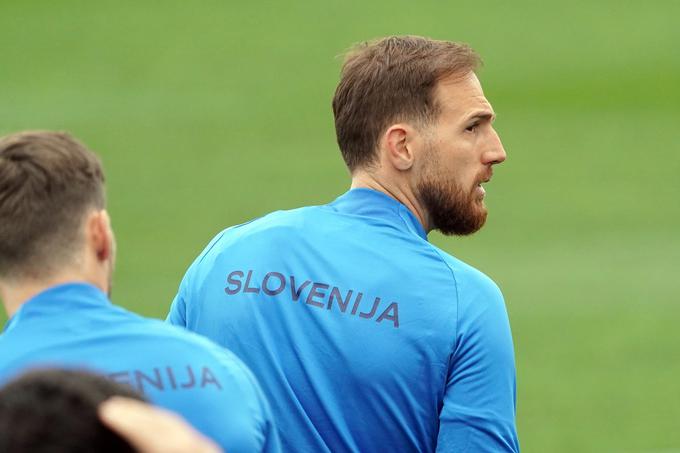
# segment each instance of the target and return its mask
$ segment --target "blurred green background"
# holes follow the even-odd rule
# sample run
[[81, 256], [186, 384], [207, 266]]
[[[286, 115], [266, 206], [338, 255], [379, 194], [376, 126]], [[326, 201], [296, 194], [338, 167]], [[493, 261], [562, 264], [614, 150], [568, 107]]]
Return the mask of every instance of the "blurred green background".
[[509, 156], [487, 189], [491, 215], [484, 231], [464, 240], [432, 234], [430, 240], [493, 276], [505, 293], [516, 346], [518, 381], [518, 426], [523, 452], [680, 452], [680, 177], [680, 1], [543, 3], [539, 2], [338, 1], [314, 2], [56, 1], [0, 0], [0, 134], [29, 128], [68, 129], [102, 155], [107, 172], [110, 207], [120, 248], [113, 300], [144, 314], [163, 318], [184, 270], [212, 236], [221, 229], [276, 209], [327, 202], [348, 188], [349, 180], [335, 143], [330, 103], [342, 61], [338, 56], [352, 43], [389, 34], [416, 34], [471, 43], [486, 60], [481, 79], [498, 115], [497, 126]]

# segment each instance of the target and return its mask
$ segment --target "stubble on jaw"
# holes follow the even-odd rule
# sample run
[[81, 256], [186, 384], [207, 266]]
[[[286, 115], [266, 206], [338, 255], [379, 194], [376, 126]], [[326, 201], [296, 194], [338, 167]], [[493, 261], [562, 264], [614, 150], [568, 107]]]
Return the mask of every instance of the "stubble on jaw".
[[428, 163], [417, 186], [418, 197], [425, 209], [429, 217], [431, 229], [438, 230], [445, 235], [467, 236], [474, 233], [484, 226], [487, 216], [487, 210], [476, 192], [476, 186], [471, 188], [464, 188], [456, 181], [448, 178], [438, 171], [439, 165], [435, 150], [431, 149], [428, 153]]

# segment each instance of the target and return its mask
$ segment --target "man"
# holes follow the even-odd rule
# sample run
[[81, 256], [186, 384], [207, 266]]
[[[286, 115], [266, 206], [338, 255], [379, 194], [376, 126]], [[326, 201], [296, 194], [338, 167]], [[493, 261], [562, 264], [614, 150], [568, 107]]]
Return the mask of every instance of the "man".
[[51, 453], [104, 452], [121, 453], [127, 452], [154, 453], [217, 453], [221, 451], [213, 442], [198, 433], [175, 413], [152, 406], [145, 402], [142, 395], [127, 385], [118, 383], [102, 375], [89, 372], [63, 369], [41, 369], [25, 373], [13, 379], [0, 389], [0, 451], [16, 453]]
[[466, 45], [414, 37], [390, 37], [357, 47], [346, 60], [333, 102], [337, 140], [352, 177], [351, 190], [327, 205], [274, 213], [220, 233], [194, 262], [183, 279], [169, 315], [169, 322], [188, 327], [230, 348], [252, 368], [271, 401], [286, 451], [450, 451], [457, 452], [518, 451], [515, 423], [515, 370], [511, 335], [503, 298], [497, 286], [485, 275], [427, 242], [427, 233], [435, 229], [447, 234], [467, 235], [481, 228], [486, 218], [484, 183], [490, 181], [493, 165], [503, 162], [507, 156], [492, 125], [495, 115], [476, 77], [479, 57]]
[[0, 340], [0, 383], [28, 368], [51, 366], [87, 368], [104, 372], [115, 380], [135, 387], [156, 404], [180, 413], [199, 430], [230, 452], [278, 451], [279, 443], [268, 405], [257, 383], [247, 368], [235, 356], [204, 339], [156, 320], [145, 319], [111, 304], [107, 296], [110, 291], [115, 252], [114, 238], [105, 206], [104, 177], [98, 158], [68, 134], [51, 132], [26, 132], [0, 138], [0, 296], [10, 318]]
[[79, 452], [122, 453], [135, 451], [127, 441], [100, 421], [98, 414], [99, 405], [113, 396], [119, 396], [128, 399], [143, 400], [143, 396], [126, 385], [120, 384], [101, 375], [80, 371], [56, 369], [33, 370], [13, 379], [0, 389], [0, 451], [16, 453], [72, 453]]

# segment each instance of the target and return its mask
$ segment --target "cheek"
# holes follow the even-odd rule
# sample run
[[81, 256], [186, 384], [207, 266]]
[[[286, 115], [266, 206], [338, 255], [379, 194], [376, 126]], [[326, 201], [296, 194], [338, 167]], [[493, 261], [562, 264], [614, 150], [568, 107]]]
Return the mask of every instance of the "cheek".
[[472, 183], [475, 178], [475, 174], [474, 165], [467, 158], [460, 156], [451, 156], [447, 161], [442, 161], [438, 172], [445, 174], [448, 179], [453, 179], [458, 185], [465, 186]]
[[461, 184], [476, 184], [476, 181], [479, 175], [480, 165], [478, 158], [471, 152], [456, 156], [457, 158], [452, 163]]
[[471, 139], [459, 139], [453, 139], [444, 147], [440, 148], [440, 154], [442, 161], [453, 167], [463, 170], [471, 165], [478, 156], [476, 156], [475, 145], [470, 141]]

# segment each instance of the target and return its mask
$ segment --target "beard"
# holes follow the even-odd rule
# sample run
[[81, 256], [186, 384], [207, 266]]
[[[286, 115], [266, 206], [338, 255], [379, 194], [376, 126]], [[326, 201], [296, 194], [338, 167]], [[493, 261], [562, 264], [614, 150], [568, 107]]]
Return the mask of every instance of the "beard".
[[476, 185], [468, 190], [455, 181], [447, 178], [437, 171], [438, 163], [436, 159], [431, 159], [423, 177], [417, 185], [418, 195], [429, 217], [432, 229], [438, 230], [445, 235], [467, 236], [477, 231], [485, 224], [487, 216], [487, 210], [477, 192]]

